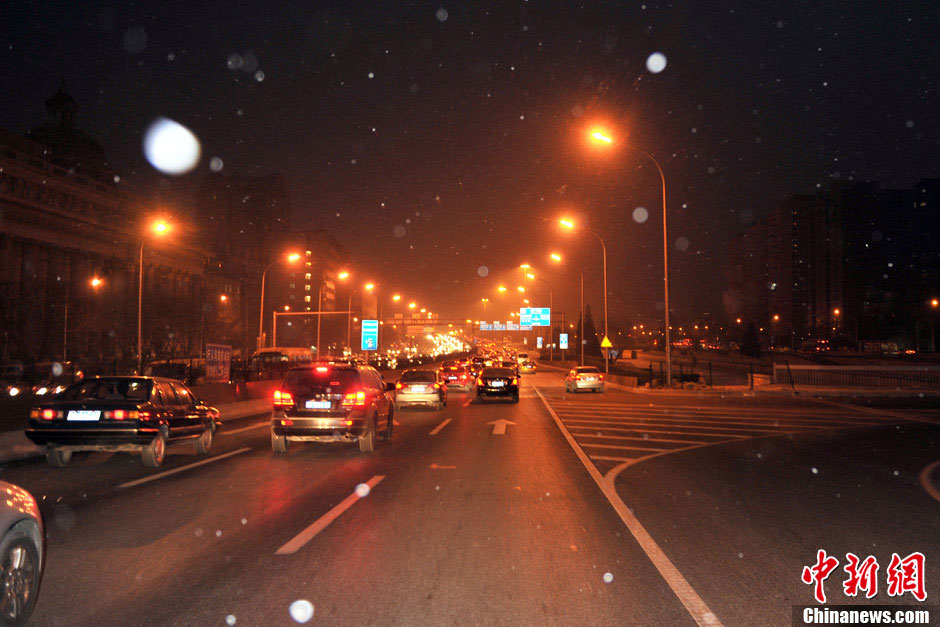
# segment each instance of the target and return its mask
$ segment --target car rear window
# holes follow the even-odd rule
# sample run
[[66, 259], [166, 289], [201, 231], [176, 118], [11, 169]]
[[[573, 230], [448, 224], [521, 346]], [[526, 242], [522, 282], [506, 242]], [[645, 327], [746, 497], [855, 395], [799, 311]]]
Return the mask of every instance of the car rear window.
[[145, 402], [149, 399], [153, 382], [146, 379], [86, 379], [73, 385], [63, 392], [58, 399], [65, 400], [129, 401], [134, 402]]
[[324, 391], [328, 388], [339, 391], [358, 384], [360, 380], [359, 373], [351, 369], [343, 369], [329, 368], [325, 370], [314, 368], [302, 368], [289, 371], [284, 381], [284, 387], [292, 391], [299, 391], [315, 393]]
[[403, 372], [400, 380], [407, 382], [415, 381], [428, 382], [436, 382], [436, 375], [433, 371], [414, 370]]
[[487, 368], [483, 370], [482, 375], [484, 377], [510, 377], [514, 376], [514, 371], [509, 368], [493, 367], [491, 368]]
[[598, 368], [594, 367], [580, 367], [576, 368], [576, 373], [599, 373], [599, 372]]

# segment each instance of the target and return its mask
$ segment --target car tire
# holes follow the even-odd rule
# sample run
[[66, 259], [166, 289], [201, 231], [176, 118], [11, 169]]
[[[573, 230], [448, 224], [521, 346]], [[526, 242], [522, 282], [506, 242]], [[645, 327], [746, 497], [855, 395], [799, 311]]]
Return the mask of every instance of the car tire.
[[211, 426], [206, 426], [202, 434], [195, 441], [195, 445], [196, 453], [200, 455], [209, 455], [213, 440], [214, 430]]
[[388, 418], [386, 433], [386, 441], [391, 441], [392, 439], [394, 427], [394, 411], [390, 410]]
[[[19, 626], [27, 623], [35, 605], [39, 590], [42, 570], [39, 551], [28, 531], [22, 527], [12, 529], [0, 543], [0, 592], [5, 596], [11, 593], [16, 599], [16, 608], [5, 608], [6, 614], [0, 617], [1, 624]], [[3, 600], [14, 600], [8, 597]]]
[[442, 402], [438, 402], [435, 407], [436, 412], [437, 411], [442, 411], [446, 405], [446, 403]]
[[287, 437], [282, 435], [277, 435], [272, 432], [271, 437], [271, 442], [273, 451], [278, 454], [286, 454], [289, 449], [289, 441]]
[[516, 404], [519, 403], [519, 396], [518, 394], [513, 397], [512, 402]]
[[376, 416], [373, 415], [369, 422], [366, 432], [360, 436], [358, 443], [361, 452], [366, 453], [371, 453], [375, 451], [376, 433]]
[[143, 446], [141, 452], [142, 461], [145, 466], [152, 467], [157, 467], [161, 466], [165, 458], [166, 446], [166, 436], [161, 432], [151, 440], [151, 442]]
[[71, 450], [54, 447], [50, 447], [47, 451], [47, 461], [51, 467], [63, 468], [69, 465], [72, 457], [72, 452]]

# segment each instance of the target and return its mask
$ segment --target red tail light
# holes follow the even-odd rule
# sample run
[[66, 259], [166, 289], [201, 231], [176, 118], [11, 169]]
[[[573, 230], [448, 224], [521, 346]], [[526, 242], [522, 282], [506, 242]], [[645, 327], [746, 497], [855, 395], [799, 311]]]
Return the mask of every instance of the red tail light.
[[50, 420], [54, 419], [55, 415], [55, 411], [51, 409], [46, 409], [42, 411], [42, 418], [46, 420]]
[[513, 377], [512, 381], [511, 379], [511, 385], [518, 385], [518, 380], [516, 377]]
[[476, 382], [477, 384], [481, 386], [484, 385], [482, 378], [478, 378]]
[[293, 399], [291, 393], [285, 391], [279, 390], [275, 390], [274, 395], [273, 401], [275, 407], [289, 407], [294, 405]]
[[139, 410], [131, 410], [115, 409], [117, 410], [104, 411], [102, 415], [104, 420], [126, 420], [124, 419], [136, 420], [140, 415]]
[[117, 409], [119, 410], [114, 410], [112, 413], [112, 419], [117, 420], [124, 420], [126, 417], [126, 412], [123, 410]]
[[342, 402], [343, 407], [364, 407], [366, 404], [366, 396], [365, 392], [360, 390], [361, 391], [351, 392], [346, 394]]
[[403, 388], [403, 384], [401, 382], [397, 382], [399, 383], [396, 383], [396, 389], [401, 389]]
[[434, 389], [440, 389], [441, 387], [442, 386], [438, 383], [434, 383], [433, 385]]
[[599, 380], [603, 381], [604, 379], [604, 375], [602, 374], [600, 375], [599, 376]]

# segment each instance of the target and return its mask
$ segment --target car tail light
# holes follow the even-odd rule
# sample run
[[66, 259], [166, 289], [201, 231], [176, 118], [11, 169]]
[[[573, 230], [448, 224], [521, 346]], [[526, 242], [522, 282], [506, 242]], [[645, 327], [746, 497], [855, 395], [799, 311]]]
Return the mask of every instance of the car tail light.
[[401, 389], [403, 388], [403, 384], [401, 382], [397, 382], [399, 383], [396, 383], [396, 389]]
[[439, 389], [441, 388], [441, 384], [437, 383], [434, 383], [433, 385], [434, 389]]
[[476, 382], [477, 384], [481, 386], [484, 385], [482, 378], [478, 378]]
[[518, 385], [518, 379], [515, 377], [513, 377], [511, 381], [511, 385]]
[[42, 418], [46, 420], [51, 420], [55, 418], [55, 416], [56, 412], [54, 410], [50, 409], [44, 409], [46, 410], [42, 410]]
[[108, 420], [126, 420], [124, 419], [137, 420], [140, 414], [137, 410], [131, 410], [115, 409], [117, 410], [105, 411], [103, 413], [103, 419]]
[[279, 390], [275, 390], [274, 395], [273, 401], [275, 407], [289, 407], [294, 405], [293, 398], [290, 392]]
[[292, 426], [293, 424], [293, 420], [287, 419], [282, 419], [280, 422], [282, 426]]
[[329, 367], [325, 366], [320, 366], [316, 367], [316, 369], [317, 372], [327, 372], [329, 371]]
[[604, 379], [604, 375], [602, 374], [600, 375], [599, 376], [599, 380], [603, 381]]
[[360, 390], [355, 392], [350, 392], [346, 394], [342, 402], [343, 407], [364, 407], [366, 403], [366, 395], [364, 391]]

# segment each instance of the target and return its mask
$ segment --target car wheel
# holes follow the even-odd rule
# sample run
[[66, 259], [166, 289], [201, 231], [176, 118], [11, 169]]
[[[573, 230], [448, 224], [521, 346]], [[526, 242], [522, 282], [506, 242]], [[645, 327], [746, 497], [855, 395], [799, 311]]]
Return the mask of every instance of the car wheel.
[[518, 394], [514, 396], [512, 400], [513, 403], [519, 403], [519, 396]]
[[159, 433], [151, 442], [143, 447], [141, 452], [142, 460], [145, 466], [152, 467], [159, 467], [163, 462], [165, 457], [166, 443], [166, 438], [163, 433]]
[[282, 454], [287, 454], [289, 447], [289, 441], [285, 435], [278, 436], [272, 432], [271, 439], [272, 448], [275, 453]]
[[62, 468], [68, 466], [72, 457], [72, 450], [52, 447], [47, 450], [47, 461], [50, 466]]
[[25, 625], [33, 611], [39, 590], [41, 575], [41, 567], [38, 549], [33, 540], [25, 529], [13, 529], [0, 543], [0, 622], [4, 625]]
[[361, 452], [366, 453], [371, 453], [375, 451], [376, 431], [376, 417], [374, 414], [369, 421], [366, 431], [359, 439], [359, 447]]
[[211, 426], [206, 426], [202, 434], [195, 442], [195, 446], [197, 454], [204, 455], [208, 455], [210, 451], [213, 440], [214, 431]]
[[391, 442], [394, 428], [394, 411], [390, 411], [389, 413], [387, 426], [386, 433], [386, 440]]

